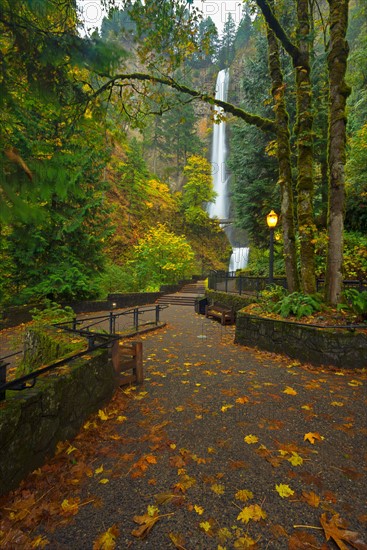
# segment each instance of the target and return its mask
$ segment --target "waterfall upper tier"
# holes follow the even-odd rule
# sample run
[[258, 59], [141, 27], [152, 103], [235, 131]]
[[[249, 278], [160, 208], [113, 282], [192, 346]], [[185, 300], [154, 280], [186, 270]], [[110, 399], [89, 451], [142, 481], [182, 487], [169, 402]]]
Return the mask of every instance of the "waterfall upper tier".
[[[213, 135], [211, 160], [213, 179], [213, 186], [217, 196], [215, 202], [209, 204], [208, 209], [208, 213], [211, 218], [216, 217], [220, 219], [228, 219], [229, 215], [228, 176], [226, 166], [227, 155], [226, 136], [226, 123], [223, 120], [219, 123], [214, 123], [213, 128]], [[220, 71], [217, 77], [215, 98], [223, 101], [227, 101], [229, 78], [229, 71], [226, 69]], [[215, 107], [215, 113], [219, 115], [223, 113], [223, 109], [219, 107]]]

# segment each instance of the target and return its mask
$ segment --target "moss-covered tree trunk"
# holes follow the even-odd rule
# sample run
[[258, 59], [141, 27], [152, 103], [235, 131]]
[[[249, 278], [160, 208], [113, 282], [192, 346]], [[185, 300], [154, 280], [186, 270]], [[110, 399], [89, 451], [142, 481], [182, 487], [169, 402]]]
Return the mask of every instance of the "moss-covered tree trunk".
[[285, 88], [279, 55], [279, 48], [277, 39], [273, 31], [267, 25], [267, 34], [269, 58], [269, 66], [272, 83], [272, 95], [274, 100], [275, 110], [277, 141], [277, 151], [279, 170], [279, 183], [281, 191], [281, 218], [283, 238], [285, 267], [288, 289], [290, 292], [299, 291], [299, 279], [297, 267], [295, 238], [294, 215], [291, 161], [289, 118], [286, 108], [284, 94]]
[[296, 127], [298, 160], [298, 175], [297, 179], [298, 195], [298, 228], [300, 240], [301, 284], [303, 292], [310, 294], [314, 293], [316, 288], [314, 244], [315, 229], [313, 215], [313, 130], [312, 97], [309, 56], [310, 44], [310, 21], [308, 0], [297, 0], [297, 45], [293, 44], [276, 17], [270, 2], [266, 0], [256, 0], [268, 24], [292, 59], [293, 65], [296, 73], [297, 97], [297, 123]]
[[346, 35], [348, 23], [348, 0], [328, 0], [330, 13], [330, 41], [328, 59], [330, 104], [329, 111], [329, 199], [328, 218], [328, 245], [325, 296], [328, 302], [335, 304], [339, 302], [342, 288], [343, 238], [344, 220], [345, 188], [345, 175], [344, 171], [345, 159], [346, 129], [346, 101], [350, 91], [345, 81], [345, 75], [349, 50]]
[[301, 275], [301, 283], [303, 292], [310, 295], [316, 291], [315, 263], [315, 249], [314, 244], [315, 228], [313, 214], [313, 128], [312, 93], [309, 58], [310, 42], [309, 8], [308, 0], [297, 0], [298, 42], [298, 54], [294, 60], [296, 75], [297, 93], [297, 126], [298, 174], [297, 178], [298, 196], [298, 226], [300, 241]]

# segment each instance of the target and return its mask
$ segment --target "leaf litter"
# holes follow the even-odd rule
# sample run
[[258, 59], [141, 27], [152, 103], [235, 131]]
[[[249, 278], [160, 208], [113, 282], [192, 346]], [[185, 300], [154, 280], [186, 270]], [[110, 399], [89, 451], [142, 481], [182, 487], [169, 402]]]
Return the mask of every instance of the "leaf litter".
[[[367, 550], [363, 535], [367, 521], [367, 510], [353, 496], [366, 481], [366, 469], [361, 466], [366, 455], [358, 442], [366, 432], [353, 406], [359, 400], [362, 405], [366, 373], [335, 372], [300, 364], [274, 354], [250, 351], [233, 344], [233, 330], [226, 328], [219, 345], [210, 335], [211, 323], [206, 333], [208, 344], [192, 339], [189, 354], [181, 358], [177, 340], [188, 338], [175, 328], [174, 347], [167, 331], [143, 336], [147, 349], [146, 356], [155, 360], [146, 362], [147, 381], [144, 387], [118, 390], [113, 400], [89, 419], [73, 441], [60, 443], [54, 458], [30, 475], [17, 490], [0, 499], [0, 547], [48, 548], [56, 544], [60, 528], [73, 531], [75, 525], [90, 515], [97, 520], [91, 531], [93, 549], [139, 546], [141, 540], [150, 539], [152, 547], [172, 546], [185, 550], [193, 550], [197, 547], [224, 548], [261, 548], [265, 546], [294, 549], [309, 548], [324, 549], [331, 541], [340, 549]], [[124, 504], [117, 513], [106, 512], [110, 493], [119, 490]], [[176, 384], [184, 376], [186, 384]], [[155, 386], [156, 379], [165, 383]]]

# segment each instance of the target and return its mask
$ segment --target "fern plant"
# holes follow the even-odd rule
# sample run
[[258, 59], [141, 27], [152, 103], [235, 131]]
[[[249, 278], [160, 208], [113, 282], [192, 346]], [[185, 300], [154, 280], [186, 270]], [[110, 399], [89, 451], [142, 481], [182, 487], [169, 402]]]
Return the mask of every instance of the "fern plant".
[[343, 310], [347, 309], [357, 315], [357, 319], [363, 321], [367, 320], [367, 291], [360, 292], [355, 289], [348, 289], [344, 291], [344, 297], [347, 303], [339, 304], [338, 309]]
[[294, 315], [298, 319], [304, 316], [308, 316], [322, 309], [322, 299], [320, 295], [305, 295], [298, 292], [294, 292], [284, 297], [273, 306], [272, 311], [279, 314], [285, 318]]

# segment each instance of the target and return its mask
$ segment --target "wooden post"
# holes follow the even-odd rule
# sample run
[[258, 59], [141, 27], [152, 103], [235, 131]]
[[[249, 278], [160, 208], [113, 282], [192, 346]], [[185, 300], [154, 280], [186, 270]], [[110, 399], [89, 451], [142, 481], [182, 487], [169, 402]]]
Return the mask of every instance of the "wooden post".
[[110, 349], [110, 355], [113, 367], [114, 370], [117, 377], [121, 376], [120, 375], [120, 362], [121, 364], [120, 357], [119, 340], [115, 340], [112, 344], [111, 348]]
[[134, 373], [136, 377], [136, 380], [137, 384], [143, 384], [144, 380], [143, 363], [143, 349], [142, 342], [134, 341], [136, 342], [132, 342], [135, 356], [135, 364]]

